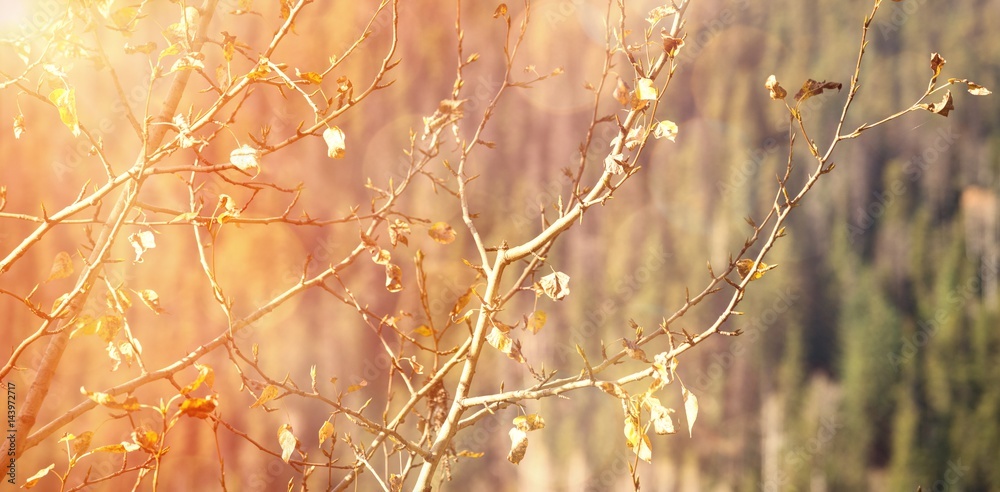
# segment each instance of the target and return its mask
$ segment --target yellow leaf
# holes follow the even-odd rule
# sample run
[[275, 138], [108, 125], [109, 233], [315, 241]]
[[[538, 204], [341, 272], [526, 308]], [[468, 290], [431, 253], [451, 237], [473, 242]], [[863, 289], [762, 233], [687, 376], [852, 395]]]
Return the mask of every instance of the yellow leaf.
[[637, 96], [640, 101], [652, 101], [657, 99], [658, 91], [654, 84], [653, 80], [646, 78], [640, 78], [637, 84]]
[[498, 350], [506, 354], [510, 354], [514, 340], [505, 333], [494, 326], [488, 335], [487, 335], [486, 340], [489, 344]]
[[102, 315], [98, 320], [97, 332], [96, 334], [106, 342], [110, 342], [114, 339], [124, 326], [124, 320], [119, 316], [114, 314]]
[[318, 432], [319, 444], [323, 443], [332, 436], [334, 435], [335, 430], [333, 425], [328, 421], [324, 421], [321, 427]]
[[545, 427], [545, 422], [543, 418], [536, 414], [529, 414], [516, 417], [513, 421], [514, 427], [526, 432], [541, 429]]
[[132, 45], [128, 43], [125, 43], [124, 48], [124, 53], [129, 54], [141, 53], [147, 55], [153, 53], [151, 52], [157, 48], [157, 44], [151, 41], [140, 45]]
[[482, 457], [486, 453], [480, 452], [474, 452], [467, 450], [462, 450], [457, 453], [457, 456], [461, 457], [474, 458], [478, 458]]
[[450, 313], [450, 318], [455, 318], [465, 307], [471, 299], [474, 289], [470, 288], [462, 295], [457, 299]]
[[[753, 264], [753, 260], [749, 259], [742, 259], [737, 262], [737, 268], [738, 272], [743, 279], [749, 274]], [[763, 277], [766, 272], [778, 266], [779, 265], [769, 265], [763, 262], [759, 262], [756, 272], [754, 272], [752, 280], [757, 280]]]
[[335, 159], [340, 159], [344, 157], [346, 153], [346, 137], [344, 133], [339, 127], [333, 126], [325, 129], [323, 133], [323, 138], [328, 148], [328, 157]]
[[89, 315], [80, 315], [73, 323], [74, 328], [69, 336], [72, 339], [78, 336], [95, 335], [97, 331], [99, 324], [97, 319]]
[[162, 314], [166, 310], [160, 306], [160, 299], [157, 293], [150, 289], [143, 289], [138, 291], [137, 292], [141, 300], [146, 306], [157, 314]]
[[195, 364], [195, 367], [200, 371], [194, 381], [180, 390], [180, 394], [187, 395], [199, 388], [202, 383], [206, 384], [210, 387], [214, 387], [214, 370], [208, 365]]
[[429, 326], [425, 324], [421, 324], [421, 325], [417, 327], [414, 331], [418, 334], [422, 336], [428, 337], [433, 335], [433, 330]]
[[74, 136], [80, 136], [80, 130], [75, 101], [75, 89], [69, 89], [57, 88], [48, 94], [48, 99], [56, 106], [59, 112], [61, 121], [70, 129]]
[[529, 319], [527, 328], [534, 334], [539, 332], [544, 326], [547, 320], [547, 315], [545, 311], [541, 310], [534, 311]]
[[138, 450], [141, 447], [135, 443], [123, 442], [121, 443], [102, 446], [94, 449], [92, 452], [125, 453]]
[[73, 459], [83, 454], [89, 449], [93, 435], [93, 431], [86, 431], [70, 441], [70, 454]]
[[351, 393], [359, 390], [367, 386], [367, 384], [368, 384], [366, 380], [361, 380], [359, 383], [352, 385], [347, 388], [347, 393]]
[[65, 251], [61, 251], [56, 255], [48, 278], [45, 282], [65, 278], [71, 275], [74, 271], [72, 260], [69, 254]]
[[206, 398], [194, 398], [188, 399], [181, 403], [180, 408], [180, 414], [187, 416], [202, 419], [207, 418], [216, 408], [218, 404], [217, 397], [213, 394]]
[[261, 393], [259, 397], [250, 407], [251, 409], [263, 406], [264, 404], [278, 396], [279, 392], [278, 388], [272, 385], [267, 385]]
[[183, 47], [180, 43], [176, 43], [169, 46], [162, 51], [161, 52], [158, 57], [158, 62], [165, 56], [175, 55], [181, 53], [183, 49]]
[[143, 449], [151, 453], [156, 450], [156, 446], [160, 439], [160, 437], [157, 432], [148, 429], [142, 426], [132, 431], [131, 437], [134, 442]]
[[627, 441], [627, 446], [641, 459], [647, 462], [651, 462], [651, 444], [649, 439], [642, 430], [637, 419], [630, 417], [625, 418], [624, 431]]
[[386, 265], [390, 263], [391, 257], [391, 253], [387, 250], [379, 249], [372, 254], [372, 259], [374, 263], [381, 265]]
[[292, 452], [298, 447], [299, 441], [292, 433], [292, 427], [288, 424], [282, 424], [278, 431], [278, 438], [279, 444], [282, 450], [282, 455], [281, 453], [282, 460], [288, 463], [291, 457]]
[[90, 399], [96, 403], [107, 408], [115, 410], [120, 410], [128, 412], [136, 411], [140, 409], [140, 405], [136, 397], [132, 396], [127, 396], [123, 402], [118, 402], [115, 397], [106, 393], [98, 392], [90, 392], [81, 387], [81, 392]]
[[116, 25], [119, 30], [124, 31], [128, 35], [133, 30], [138, 19], [139, 9], [139, 5], [130, 5], [117, 10], [110, 15], [111, 21]]
[[40, 470], [33, 475], [27, 479], [22, 487], [26, 489], [30, 489], [37, 485], [40, 479], [47, 475], [51, 471], [54, 469], [55, 464], [51, 464], [48, 466]]
[[315, 72], [300, 72], [296, 70], [297, 75], [308, 83], [319, 85], [323, 79], [322, 75]]
[[443, 244], [451, 244], [456, 238], [456, 233], [452, 227], [446, 222], [437, 222], [432, 225], [428, 231], [429, 236], [437, 242]]

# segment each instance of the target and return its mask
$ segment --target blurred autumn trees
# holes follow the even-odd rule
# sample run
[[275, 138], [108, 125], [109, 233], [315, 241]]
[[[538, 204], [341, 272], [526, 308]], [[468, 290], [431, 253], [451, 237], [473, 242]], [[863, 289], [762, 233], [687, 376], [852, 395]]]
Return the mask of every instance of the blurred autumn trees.
[[961, 46], [951, 31], [984, 36], [995, 1], [937, 19], [926, 3], [907, 1], [848, 8], [837, 3], [714, 1], [655, 4], [558, 0], [490, 5], [384, 1], [374, 4], [233, 0], [180, 1], [38, 0], [5, 26], [0, 47], [0, 118], [14, 124], [0, 139], [0, 324], [9, 351], [0, 378], [17, 384], [17, 483], [70, 490], [140, 484], [142, 488], [267, 490], [285, 488], [392, 490], [452, 487], [608, 489], [649, 487], [795, 490], [816, 485], [837, 489], [987, 489], [1000, 480], [992, 466], [1000, 439], [1000, 376], [990, 358], [1000, 344], [997, 327], [996, 112], [986, 87], [947, 74], [971, 72], [987, 86], [998, 71], [991, 43]]

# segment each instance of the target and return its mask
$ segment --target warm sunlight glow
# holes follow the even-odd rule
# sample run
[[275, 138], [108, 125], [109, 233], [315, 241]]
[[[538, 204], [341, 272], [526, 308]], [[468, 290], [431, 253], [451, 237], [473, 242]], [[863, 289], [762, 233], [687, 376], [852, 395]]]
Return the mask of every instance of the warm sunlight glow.
[[6, 0], [0, 6], [0, 31], [7, 33], [17, 28], [27, 21], [29, 9], [27, 4], [29, 0]]

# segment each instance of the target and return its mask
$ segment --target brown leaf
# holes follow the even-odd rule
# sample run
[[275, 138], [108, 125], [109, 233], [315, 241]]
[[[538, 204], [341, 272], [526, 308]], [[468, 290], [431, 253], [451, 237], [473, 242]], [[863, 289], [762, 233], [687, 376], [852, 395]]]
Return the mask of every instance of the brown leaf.
[[506, 18], [508, 14], [508, 6], [504, 3], [500, 3], [495, 10], [493, 14], [494, 19], [498, 18], [502, 16]]
[[936, 81], [941, 72], [943, 67], [946, 63], [946, 60], [937, 53], [933, 53], [931, 56], [930, 67], [933, 73], [932, 81]]
[[394, 293], [402, 290], [402, 285], [401, 280], [402, 272], [401, 268], [397, 265], [389, 263], [385, 265], [386, 273], [386, 287], [388, 291]]
[[955, 108], [951, 91], [947, 91], [947, 92], [941, 101], [937, 103], [922, 104], [919, 106], [931, 112], [947, 117], [951, 110], [955, 109]]
[[645, 353], [638, 345], [635, 341], [630, 340], [626, 339], [622, 339], [622, 344], [628, 356], [634, 359], [645, 362], [650, 362], [647, 358]]
[[194, 398], [188, 399], [181, 403], [180, 408], [180, 414], [187, 416], [202, 419], [206, 418], [214, 411], [218, 404], [217, 396], [211, 395], [206, 398]]
[[764, 86], [770, 91], [770, 95], [771, 99], [776, 100], [780, 100], [784, 99], [787, 95], [787, 91], [781, 87], [776, 78], [772, 73], [768, 78]]
[[825, 82], [827, 81], [818, 82], [812, 79], [808, 79], [794, 97], [795, 100], [800, 102], [813, 96], [821, 94], [825, 89], [831, 89], [842, 90], [842, 84], [835, 82]]
[[670, 35], [666, 28], [661, 30], [662, 43], [665, 52], [671, 57], [676, 57], [679, 51], [685, 44], [684, 38], [677, 38]]

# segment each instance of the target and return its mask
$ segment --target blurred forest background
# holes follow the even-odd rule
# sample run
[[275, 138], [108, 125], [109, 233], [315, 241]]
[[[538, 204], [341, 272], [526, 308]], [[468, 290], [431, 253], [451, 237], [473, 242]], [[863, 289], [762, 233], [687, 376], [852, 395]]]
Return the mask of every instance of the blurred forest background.
[[[835, 169], [806, 200], [767, 261], [781, 266], [751, 286], [740, 316], [725, 327], [746, 331], [742, 337], [716, 337], [681, 357], [678, 373], [702, 404], [694, 435], [652, 436], [653, 465], [641, 465], [643, 491], [828, 490], [1000, 490], [1000, 296], [999, 292], [1000, 101], [954, 90], [956, 110], [947, 118], [920, 111], [838, 147]], [[572, 276], [572, 295], [560, 302], [537, 300], [550, 316], [546, 328], [523, 342], [528, 361], [567, 375], [580, 371], [577, 342], [592, 355], [630, 335], [629, 317], [651, 330], [709, 278], [704, 264], [723, 265], [749, 232], [743, 217], [763, 218], [787, 156], [787, 114], [762, 85], [772, 72], [791, 91], [807, 78], [849, 83], [868, 1], [696, 0], [691, 8], [683, 61], [657, 116], [679, 124], [677, 143], [657, 142], [643, 156], [643, 171], [605, 206], [593, 209], [548, 255], [551, 266]], [[521, 241], [540, 230], [538, 212], [569, 192], [562, 168], [575, 167], [594, 98], [584, 83], [597, 85], [602, 57], [604, 1], [538, 0], [516, 65], [566, 73], [507, 95], [485, 136], [497, 149], [476, 154], [471, 205], [487, 244]], [[267, 157], [261, 179], [307, 188], [298, 208], [315, 217], [341, 217], [370, 198], [364, 184], [402, 175], [408, 134], [450, 94], [455, 64], [454, 2], [411, 0], [402, 3], [400, 68], [391, 74], [397, 82], [336, 123], [348, 134], [348, 157], [330, 162], [319, 138]], [[506, 462], [508, 427], [517, 410], [507, 408], [458, 439], [459, 447], [487, 454], [459, 462], [447, 490], [623, 490], [630, 487], [619, 403], [596, 389], [524, 406], [547, 420], [519, 467]], [[850, 129], [910, 106], [925, 89], [932, 51], [948, 59], [944, 77], [967, 77], [993, 90], [1000, 86], [1000, 43], [994, 38], [1000, 0], [934, 1], [887, 2], [874, 23]], [[387, 365], [376, 341], [352, 309], [318, 290], [296, 299], [255, 325], [239, 343], [260, 345], [261, 361], [275, 373], [306, 380], [312, 363], [323, 378], [338, 377], [341, 385], [384, 380]], [[132, 289], [155, 288], [169, 313], [135, 312], [128, 319], [155, 367], [174, 361], [227, 326], [199, 270], [191, 234], [163, 226], [141, 265], [125, 261], [108, 270]], [[37, 213], [69, 203], [87, 179], [103, 180], [100, 164], [80, 151], [53, 109], [0, 91], [0, 185], [7, 186], [7, 212]], [[320, 261], [339, 257], [357, 242], [356, 231], [248, 225], [219, 237], [220, 281], [247, 313], [297, 280], [306, 253]], [[455, 199], [422, 180], [403, 202], [414, 215], [453, 224], [460, 236], [451, 246], [433, 243], [420, 228], [395, 257], [425, 252], [434, 311], [444, 316], [475, 275], [459, 259], [476, 257]], [[306, 71], [360, 34], [374, 2], [317, 2], [276, 58]], [[473, 125], [502, 78], [502, 23], [491, 18], [495, 3], [465, 2], [465, 50], [482, 56], [467, 72], [466, 125]], [[236, 426], [277, 448], [273, 430], [287, 420], [310, 437], [328, 411], [309, 402], [270, 413], [250, 409], [222, 352], [205, 359], [218, 373], [221, 413]], [[40, 421], [59, 415], [81, 400], [80, 386], [96, 391], [119, 380], [99, 339], [73, 341]], [[206, 422], [190, 421], [162, 467], [173, 490], [213, 490], [218, 471], [215, 444]], [[76, 82], [80, 119], [93, 125], [110, 117], [103, 139], [110, 152], [135, 148], [122, 113], [109, 105], [114, 91], [90, 61], [66, 69]], [[223, 432], [228, 480], [240, 490], [285, 489], [288, 466]], [[59, 229], [0, 278], [0, 286], [23, 294], [46, 276], [57, 251], [75, 251], [85, 236], [83, 227]], [[389, 295], [380, 265], [354, 265], [343, 281], [378, 314], [419, 313], [412, 289]], [[259, 91], [248, 103], [257, 120], [232, 129], [236, 140], [268, 123], [276, 136], [292, 133], [309, 108], [274, 91]], [[276, 6], [257, 1], [262, 16], [222, 16], [210, 31], [228, 31], [259, 50], [276, 25]], [[525, 369], [493, 350], [473, 394], [533, 384]], [[828, 142], [847, 90], [809, 99], [804, 113], [818, 144]], [[10, 297], [0, 297], [3, 351], [37, 328], [38, 320]], [[375, 70], [388, 37], [384, 15], [363, 48], [367, 54], [344, 65], [343, 74], [359, 81]], [[64, 431], [95, 430], [95, 443], [117, 442], [128, 432], [99, 408]], [[144, 189], [140, 202], [174, 210], [187, 205], [185, 186], [166, 179]], [[119, 70], [141, 107], [148, 67], [144, 56], [119, 54]], [[52, 438], [18, 463], [24, 476], [65, 455]], [[33, 227], [28, 222], [0, 221], [0, 252], [7, 254]], [[698, 331], [723, 308], [719, 299], [701, 305], [676, 328]], [[589, 173], [596, 177], [615, 128], [606, 124], [597, 135]], [[259, 196], [246, 214], [281, 214], [287, 196]], [[36, 345], [12, 380], [26, 390], [42, 345]], [[41, 286], [35, 299], [47, 307], [71, 279]], [[653, 1], [632, 1], [630, 24], [639, 30]], [[16, 142], [8, 126], [21, 105], [29, 130]], [[510, 313], [512, 321], [535, 309], [535, 297], [527, 292]], [[0, 67], [19, 66], [12, 50], [0, 46]], [[668, 386], [663, 402], [681, 409], [680, 392]], [[350, 396], [359, 405], [385, 385]], [[233, 193], [219, 180], [204, 192]], [[117, 245], [119, 257], [131, 258], [128, 244]], [[422, 320], [404, 317], [400, 324], [416, 327]], [[523, 8], [509, 4], [516, 23]], [[414, 282], [410, 263], [403, 284]]]

